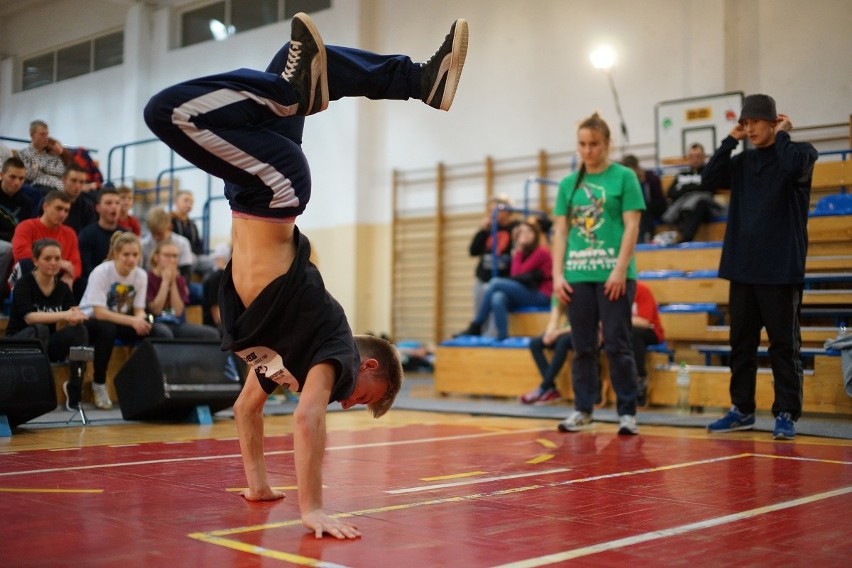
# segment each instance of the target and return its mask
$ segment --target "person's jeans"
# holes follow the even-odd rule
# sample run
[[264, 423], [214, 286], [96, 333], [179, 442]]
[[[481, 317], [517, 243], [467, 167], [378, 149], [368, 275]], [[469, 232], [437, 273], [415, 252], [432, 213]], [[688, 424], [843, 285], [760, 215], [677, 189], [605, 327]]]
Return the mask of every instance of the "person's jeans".
[[495, 325], [497, 329], [497, 339], [505, 339], [508, 335], [508, 315], [511, 310], [526, 306], [549, 307], [550, 298], [536, 289], [534, 290], [512, 279], [499, 277], [490, 280], [487, 287], [478, 312], [473, 322], [481, 326], [485, 323], [489, 315], [493, 315]]
[[658, 345], [660, 341], [653, 329], [647, 328], [633, 327], [632, 332], [632, 342], [634, 355], [634, 359], [636, 364], [638, 376], [646, 378], [648, 375], [645, 362], [648, 345]]
[[[540, 389], [544, 391], [556, 388], [555, 379], [562, 368], [569, 352], [572, 347], [571, 333], [564, 333], [558, 337], [552, 346], [545, 346], [542, 336], [533, 338], [530, 343], [529, 348], [538, 368], [542, 378]], [[549, 362], [545, 355], [545, 349], [552, 349], [552, 355]]]

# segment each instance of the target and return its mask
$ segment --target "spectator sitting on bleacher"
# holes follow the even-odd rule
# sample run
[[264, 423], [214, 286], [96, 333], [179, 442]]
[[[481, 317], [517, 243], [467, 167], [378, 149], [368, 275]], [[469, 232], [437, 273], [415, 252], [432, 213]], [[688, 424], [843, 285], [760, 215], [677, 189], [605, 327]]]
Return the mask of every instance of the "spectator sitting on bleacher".
[[510, 274], [509, 278], [495, 277], [487, 285], [478, 313], [467, 329], [458, 335], [481, 335], [483, 326], [493, 313], [498, 339], [502, 340], [508, 337], [508, 316], [510, 311], [523, 307], [547, 307], [552, 291], [551, 267], [552, 260], [549, 248], [540, 244], [541, 236], [537, 226], [524, 222], [519, 224], [514, 234], [516, 250], [512, 256]]
[[[57, 278], [62, 256], [60, 243], [52, 239], [40, 239], [33, 244], [31, 254], [35, 268], [20, 278], [16, 284], [6, 334], [10, 337], [39, 339], [46, 350], [49, 359], [55, 362], [64, 361], [68, 356], [71, 347], [88, 345], [89, 336], [85, 323], [88, 318], [78, 307], [71, 290], [66, 283]], [[66, 408], [71, 411], [76, 410], [80, 400], [81, 380], [86, 368], [86, 361], [71, 361], [70, 367], [71, 384], [67, 380], [63, 386], [66, 394]], [[57, 324], [64, 324], [58, 329]]]
[[[732, 191], [718, 277], [729, 280], [731, 396], [732, 407], [726, 416], [708, 425], [709, 432], [725, 432], [754, 428], [757, 357], [761, 328], [765, 327], [770, 343], [769, 350], [775, 398], [771, 409], [776, 419], [773, 434], [774, 439], [791, 439], [795, 437], [795, 422], [800, 418], [803, 403], [800, 316], [808, 243], [807, 224], [813, 170], [818, 154], [812, 144], [791, 141], [789, 132], [793, 128], [789, 117], [776, 112], [775, 100], [766, 95], [758, 94], [745, 97], [738, 124], [723, 141], [703, 172], [704, 183], [709, 189], [728, 187]], [[754, 147], [732, 157], [740, 141], [747, 138]]]
[[657, 345], [665, 341], [664, 329], [659, 316], [657, 303], [650, 289], [641, 282], [637, 281], [635, 298], [632, 307], [632, 342], [638, 377], [638, 389], [637, 404], [644, 407], [647, 403], [648, 372], [646, 366], [646, 350], [648, 345]]
[[686, 156], [688, 167], [686, 171], [678, 173], [668, 190], [667, 195], [670, 204], [662, 215], [662, 220], [666, 223], [677, 227], [676, 234], [661, 234], [657, 242], [661, 244], [668, 244], [692, 241], [701, 224], [708, 222], [715, 216], [721, 213], [722, 207], [713, 199], [713, 191], [702, 182], [702, 173], [706, 159], [705, 149], [700, 143], [693, 143], [689, 148]]
[[12, 250], [12, 240], [15, 229], [19, 223], [31, 217], [32, 206], [28, 198], [21, 191], [26, 173], [24, 165], [19, 158], [12, 157], [4, 161], [0, 175], [0, 300], [5, 296], [6, 283], [12, 264], [13, 257]]
[[[555, 380], [561, 369], [572, 346], [570, 328], [566, 321], [564, 325], [560, 322], [565, 314], [565, 306], [554, 296], [551, 305], [550, 317], [544, 333], [540, 336], [531, 339], [529, 348], [542, 379], [541, 384], [536, 388], [520, 397], [520, 402], [524, 404], [543, 404], [558, 401], [563, 397], [556, 387]], [[549, 362], [545, 354], [545, 350], [553, 350]]]
[[221, 315], [218, 302], [219, 300], [219, 287], [226, 267], [231, 258], [231, 246], [225, 243], [221, 243], [215, 247], [212, 256], [214, 265], [214, 270], [207, 275], [202, 284], [203, 290], [203, 299], [202, 304], [203, 324], [217, 328], [221, 332]]
[[112, 235], [121, 231], [128, 231], [129, 229], [118, 224], [118, 218], [120, 206], [120, 198], [115, 188], [105, 187], [98, 192], [98, 201], [96, 206], [98, 221], [85, 227], [79, 232], [78, 241], [82, 265], [82, 274], [75, 284], [74, 291], [75, 297], [79, 300], [85, 290], [89, 274], [100, 264], [105, 261], [109, 253]]
[[219, 331], [214, 327], [189, 323], [186, 320], [185, 308], [189, 301], [189, 294], [186, 282], [179, 272], [177, 265], [179, 254], [178, 247], [169, 240], [157, 242], [149, 262], [150, 267], [147, 273], [148, 281], [146, 299], [147, 310], [153, 317], [158, 336], [177, 338], [219, 339]]
[[[488, 213], [482, 222], [479, 229], [474, 236], [469, 246], [469, 256], [479, 256], [479, 260], [475, 269], [476, 282], [474, 288], [474, 315], [479, 312], [487, 284], [495, 274], [494, 268], [496, 265], [496, 277], [509, 277], [511, 265], [512, 233], [518, 223], [510, 211], [511, 201], [508, 196], [500, 195], [488, 199]], [[483, 328], [486, 335], [494, 335], [495, 331], [493, 322], [493, 318], [489, 318]], [[497, 209], [496, 217], [497, 227], [496, 234], [492, 234], [492, 221], [495, 209]], [[496, 256], [495, 253], [495, 238], [496, 242]]]
[[661, 216], [668, 206], [662, 190], [661, 178], [653, 171], [644, 169], [640, 166], [638, 158], [632, 154], [624, 155], [621, 163], [632, 170], [636, 174], [643, 192], [646, 208], [641, 217], [638, 243], [648, 243], [653, 239], [655, 225], [661, 221]]
[[141, 237], [141, 226], [139, 220], [129, 213], [133, 207], [133, 190], [127, 186], [119, 186], [116, 190], [120, 198], [120, 211], [118, 219], [118, 224], [127, 228], [134, 233], [137, 237]]
[[190, 190], [179, 190], [175, 197], [171, 220], [173, 234], [184, 236], [190, 243], [194, 258], [193, 271], [197, 274], [205, 275], [212, 270], [212, 260], [206, 255], [201, 236], [196, 224], [189, 216], [194, 204], [194, 196]]
[[97, 222], [98, 218], [92, 198], [83, 197], [82, 187], [86, 182], [86, 173], [81, 167], [75, 164], [71, 164], [66, 169], [62, 177], [63, 186], [62, 190], [68, 197], [70, 201], [70, 207], [68, 215], [64, 222], [65, 225], [71, 228], [79, 235], [82, 229], [90, 224]]
[[33, 267], [32, 256], [32, 247], [36, 241], [46, 238], [53, 239], [60, 243], [62, 254], [60, 262], [60, 279], [73, 289], [74, 280], [82, 274], [82, 266], [76, 232], [63, 224], [70, 208], [70, 199], [62, 190], [51, 190], [45, 197], [40, 217], [27, 219], [17, 225], [12, 239], [13, 257], [16, 264], [10, 277], [10, 283], [14, 289], [14, 281], [22, 275], [31, 271]]
[[141, 239], [142, 253], [141, 265], [147, 268], [152, 254], [158, 242], [169, 240], [178, 247], [179, 253], [178, 265], [180, 273], [186, 281], [190, 283], [194, 258], [189, 241], [185, 237], [173, 233], [170, 214], [160, 205], [151, 209], [146, 216], [146, 224], [150, 232]]
[[40, 120], [33, 120], [30, 125], [30, 133], [31, 143], [21, 150], [18, 155], [25, 164], [27, 171], [27, 180], [44, 194], [54, 189], [59, 190], [63, 189], [62, 177], [65, 171], [65, 164], [62, 158], [62, 145], [50, 138], [47, 124]]
[[[112, 237], [108, 258], [91, 272], [80, 306], [81, 310], [89, 317], [100, 322], [101, 333], [95, 347], [96, 356], [103, 356], [108, 363], [116, 339], [134, 343], [147, 336], [158, 337], [158, 331], [148, 320], [146, 312], [147, 273], [138, 266], [142, 254], [138, 238], [132, 232], [117, 232]], [[95, 404], [100, 409], [112, 409], [112, 403], [106, 388], [106, 375], [101, 376], [96, 372], [93, 385]]]

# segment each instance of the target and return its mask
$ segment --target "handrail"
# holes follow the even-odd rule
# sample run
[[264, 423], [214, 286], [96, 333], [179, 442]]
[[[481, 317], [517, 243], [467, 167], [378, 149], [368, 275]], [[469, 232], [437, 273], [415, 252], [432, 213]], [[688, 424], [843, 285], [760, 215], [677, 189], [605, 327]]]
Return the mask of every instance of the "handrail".
[[[113, 182], [112, 173], [112, 163], [113, 153], [119, 149], [121, 152], [121, 172], [120, 183], [123, 184], [126, 178], [125, 174], [126, 164], [126, 150], [130, 147], [153, 143], [160, 143], [159, 138], [149, 138], [118, 145], [111, 148], [108, 153], [107, 162], [107, 172], [106, 179]], [[174, 161], [174, 152], [170, 151], [170, 167], [173, 167]]]

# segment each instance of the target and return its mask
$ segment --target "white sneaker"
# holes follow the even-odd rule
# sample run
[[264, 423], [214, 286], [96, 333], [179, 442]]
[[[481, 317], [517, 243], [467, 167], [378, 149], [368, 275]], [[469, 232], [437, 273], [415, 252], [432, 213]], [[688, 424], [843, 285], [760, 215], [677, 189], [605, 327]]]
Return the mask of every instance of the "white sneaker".
[[94, 383], [92, 384], [95, 406], [99, 409], [107, 410], [111, 409], [113, 405], [108, 393], [106, 385]]
[[639, 433], [639, 429], [634, 415], [623, 415], [619, 417], [619, 427], [618, 434], [625, 435], [635, 435]]
[[593, 420], [591, 415], [587, 413], [579, 411], [574, 411], [571, 415], [558, 424], [558, 430], [562, 432], [577, 432], [592, 424]]

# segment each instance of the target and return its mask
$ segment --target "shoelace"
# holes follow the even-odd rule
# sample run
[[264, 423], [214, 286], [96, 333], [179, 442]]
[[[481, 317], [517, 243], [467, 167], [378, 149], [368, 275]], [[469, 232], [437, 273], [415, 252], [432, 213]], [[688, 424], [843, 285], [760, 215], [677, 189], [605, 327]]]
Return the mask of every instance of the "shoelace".
[[451, 39], [454, 34], [455, 26], [447, 35], [442, 43], [433, 55], [425, 62], [420, 64], [423, 68], [431, 64], [438, 56], [445, 47], [445, 46], [449, 40], [452, 45], [452, 41]]
[[288, 58], [284, 72], [282, 75], [284, 79], [288, 80], [292, 79], [301, 58], [301, 54], [302, 42], [291, 40], [290, 48], [288, 54]]

